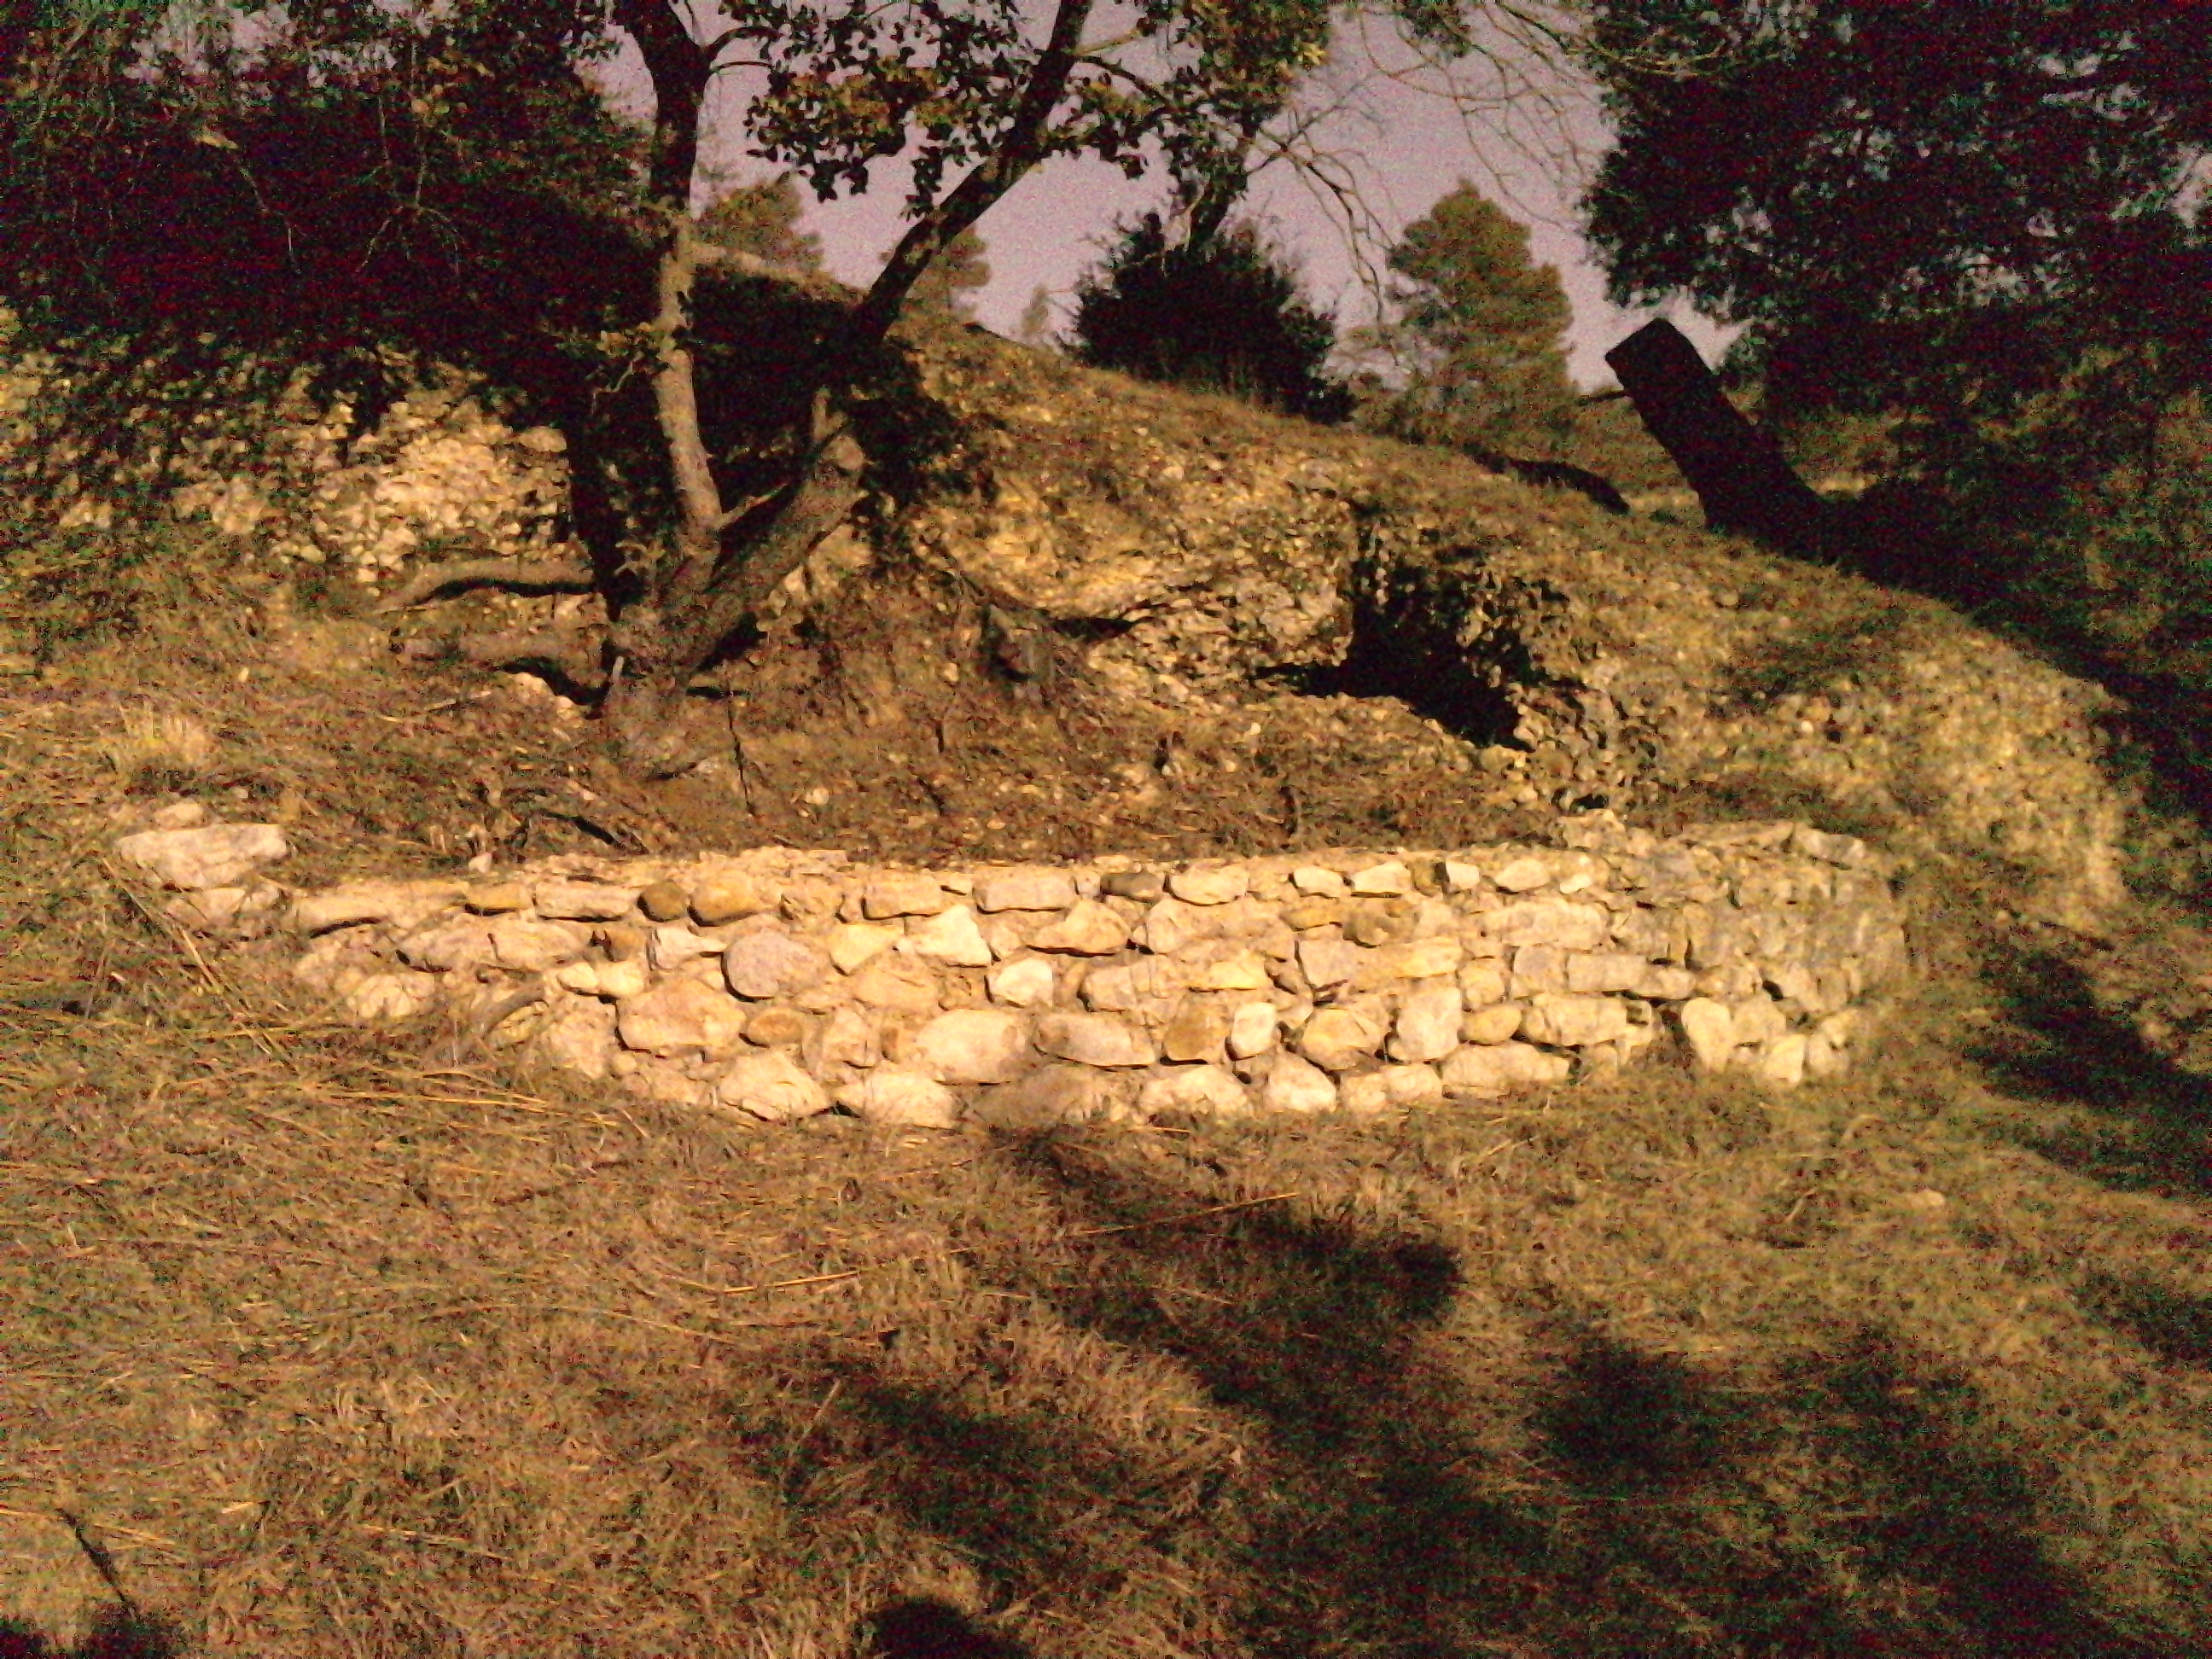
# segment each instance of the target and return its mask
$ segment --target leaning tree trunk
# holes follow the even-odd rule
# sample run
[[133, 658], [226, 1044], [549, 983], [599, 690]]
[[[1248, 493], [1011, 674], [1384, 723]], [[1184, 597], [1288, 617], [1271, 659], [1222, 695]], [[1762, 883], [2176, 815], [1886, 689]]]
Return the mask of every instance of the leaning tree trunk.
[[1696, 491], [1711, 530], [1754, 538], [1783, 552], [1806, 558], [1825, 557], [1836, 537], [1832, 510], [1791, 468], [1774, 441], [1735, 408], [1686, 337], [1662, 318], [1637, 331], [1605, 356], [1644, 423]]

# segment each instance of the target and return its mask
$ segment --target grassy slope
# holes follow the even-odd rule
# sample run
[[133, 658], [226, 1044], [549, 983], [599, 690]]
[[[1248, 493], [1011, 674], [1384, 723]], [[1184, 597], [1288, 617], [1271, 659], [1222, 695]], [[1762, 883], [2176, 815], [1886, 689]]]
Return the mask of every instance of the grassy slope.
[[[492, 738], [554, 776], [571, 763], [557, 720], [370, 661], [334, 678], [283, 668], [210, 592], [126, 645], [66, 653], [41, 680], [0, 684], [0, 1612], [64, 1631], [103, 1590], [58, 1509], [84, 1518], [129, 1589], [227, 1654], [844, 1655], [893, 1603], [933, 1597], [1038, 1655], [2175, 1654], [2212, 1648], [2212, 1259], [2204, 1089], [2097, 999], [2114, 962], [2177, 986], [2212, 968], [2193, 932], [2148, 921], [2118, 950], [1990, 919], [2007, 895], [1925, 879], [1917, 946], [1925, 972], [1877, 1071], [1778, 1103], [1662, 1064], [1623, 1082], [1391, 1122], [1300, 1121], [1010, 1139], [878, 1134], [836, 1120], [788, 1132], [672, 1117], [524, 1076], [433, 1028], [377, 1037], [331, 1026], [248, 958], [199, 958], [119, 891], [100, 854], [126, 791], [178, 787], [295, 824], [304, 878], [462, 855]], [[216, 744], [174, 775], [127, 734], [141, 709], [195, 709]], [[40, 1006], [59, 986], [96, 987], [88, 1014]]]

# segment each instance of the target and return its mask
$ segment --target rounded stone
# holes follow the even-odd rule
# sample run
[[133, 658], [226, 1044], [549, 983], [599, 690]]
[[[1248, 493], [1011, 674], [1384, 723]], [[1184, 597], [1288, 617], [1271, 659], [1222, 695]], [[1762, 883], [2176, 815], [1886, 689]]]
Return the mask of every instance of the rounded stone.
[[1027, 1068], [1030, 1060], [1029, 1024], [1023, 1016], [1002, 1009], [971, 1008], [944, 1012], [913, 1033], [902, 1058], [913, 1069], [945, 1083], [975, 1085], [1010, 1082]]
[[1300, 1035], [1298, 1050], [1307, 1059], [1330, 1072], [1346, 1072], [1372, 1056], [1382, 1040], [1382, 1033], [1371, 1020], [1352, 1009], [1325, 1008], [1316, 1012]]
[[1217, 1115], [1242, 1114], [1251, 1109], [1252, 1101], [1243, 1085], [1231, 1073], [1217, 1065], [1203, 1064], [1165, 1069], [1146, 1079], [1136, 1102], [1139, 1115], [1149, 1118], [1169, 1110]]
[[736, 1058], [714, 1085], [712, 1098], [716, 1105], [771, 1122], [792, 1121], [828, 1110], [830, 1102], [819, 1084], [787, 1053], [779, 1048]]
[[744, 1006], [723, 992], [694, 979], [672, 978], [622, 1002], [617, 1011], [617, 1032], [625, 1048], [668, 1059], [692, 1053], [718, 1059], [736, 1052], [745, 1022]]
[[692, 889], [689, 901], [691, 915], [702, 926], [718, 926], [774, 908], [779, 896], [742, 872], [728, 871], [703, 879]]
[[732, 992], [748, 1000], [764, 1000], [793, 994], [817, 983], [830, 969], [828, 957], [817, 948], [774, 927], [744, 934], [731, 942], [723, 957], [725, 980]]
[[1176, 870], [1167, 879], [1168, 890], [1176, 898], [1188, 904], [1207, 907], [1230, 902], [1244, 896], [1249, 887], [1249, 872], [1241, 864], [1213, 866], [1193, 866]]
[[684, 916], [690, 908], [690, 896], [684, 888], [672, 882], [663, 880], [650, 884], [638, 893], [638, 906], [649, 920], [658, 922], [672, 922]]
[[1273, 1111], [1310, 1112], [1334, 1109], [1339, 1103], [1338, 1085], [1321, 1067], [1295, 1054], [1285, 1053], [1276, 1055], [1261, 1091], [1261, 1105]]

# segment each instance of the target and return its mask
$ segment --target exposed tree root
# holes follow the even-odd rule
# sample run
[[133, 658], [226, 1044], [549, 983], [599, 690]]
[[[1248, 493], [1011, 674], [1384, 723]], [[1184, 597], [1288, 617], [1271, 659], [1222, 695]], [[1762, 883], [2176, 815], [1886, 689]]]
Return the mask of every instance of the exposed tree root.
[[598, 631], [552, 630], [516, 631], [459, 636], [433, 648], [449, 648], [463, 660], [481, 667], [511, 671], [550, 668], [573, 686], [593, 694], [605, 690], [607, 678], [601, 659]]
[[438, 594], [457, 587], [492, 586], [536, 591], [586, 592], [595, 586], [594, 574], [587, 564], [564, 559], [536, 560], [482, 558], [450, 562], [420, 572], [377, 609], [381, 615], [410, 609]]

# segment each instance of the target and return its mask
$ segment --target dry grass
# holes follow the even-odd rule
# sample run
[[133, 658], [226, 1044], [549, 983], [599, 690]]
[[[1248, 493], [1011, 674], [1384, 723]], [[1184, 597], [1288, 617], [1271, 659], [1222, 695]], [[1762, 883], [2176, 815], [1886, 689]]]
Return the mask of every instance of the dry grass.
[[[1931, 885], [1919, 945], [1929, 973], [1878, 1072], [1777, 1103], [1662, 1066], [1617, 1084], [1394, 1121], [1280, 1121], [1024, 1139], [878, 1134], [844, 1120], [756, 1131], [507, 1073], [443, 1030], [375, 1036], [329, 1024], [250, 957], [194, 957], [118, 890], [100, 855], [126, 783], [100, 752], [131, 660], [131, 697], [199, 710], [219, 748], [198, 787], [289, 815], [305, 874], [466, 856], [465, 824], [496, 703], [421, 712], [465, 690], [368, 672], [333, 687], [237, 682], [254, 641], [206, 629], [194, 648], [76, 660], [0, 713], [0, 1613], [70, 1639], [110, 1594], [61, 1513], [76, 1515], [139, 1602], [174, 1616], [206, 1652], [260, 1655], [760, 1656], [918, 1653], [950, 1631], [1036, 1656], [2172, 1655], [2212, 1649], [2212, 1266], [2203, 1081], [2109, 1006], [2117, 961], [2179, 962], [2181, 933], [2109, 951], [1983, 923], [1990, 893]], [[558, 773], [563, 740], [516, 717], [501, 738]], [[25, 991], [80, 981], [103, 989], [77, 1013]]]

